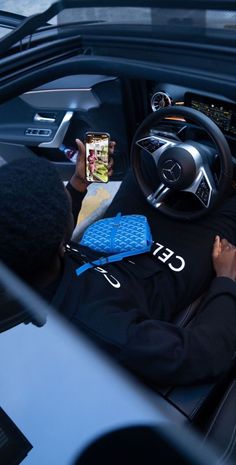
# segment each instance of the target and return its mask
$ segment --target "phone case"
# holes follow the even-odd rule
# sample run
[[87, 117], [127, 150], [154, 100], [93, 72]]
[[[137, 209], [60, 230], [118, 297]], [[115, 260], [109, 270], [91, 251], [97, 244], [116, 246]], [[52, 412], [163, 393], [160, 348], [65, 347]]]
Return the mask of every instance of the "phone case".
[[109, 143], [110, 137], [108, 133], [101, 133], [87, 132], [86, 135], [86, 177], [87, 181], [92, 182], [100, 182], [107, 183], [109, 179], [108, 176], [109, 150]]

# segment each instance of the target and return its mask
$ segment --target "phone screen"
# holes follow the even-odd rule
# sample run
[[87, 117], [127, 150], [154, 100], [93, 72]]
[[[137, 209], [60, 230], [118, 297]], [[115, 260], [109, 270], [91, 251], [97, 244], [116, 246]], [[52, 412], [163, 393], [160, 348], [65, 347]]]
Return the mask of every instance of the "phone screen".
[[86, 177], [87, 181], [92, 182], [108, 182], [108, 173], [109, 151], [109, 140], [110, 138], [108, 133], [86, 133]]

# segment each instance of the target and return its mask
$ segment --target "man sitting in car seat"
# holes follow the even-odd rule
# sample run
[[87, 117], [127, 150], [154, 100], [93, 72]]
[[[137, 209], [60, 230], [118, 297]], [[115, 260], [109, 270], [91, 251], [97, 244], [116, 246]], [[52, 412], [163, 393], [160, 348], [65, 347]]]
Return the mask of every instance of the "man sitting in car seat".
[[[213, 379], [226, 371], [232, 362], [236, 346], [236, 250], [235, 246], [236, 196], [231, 196], [214, 212], [202, 219], [189, 224], [171, 220], [160, 215], [146, 203], [131, 173], [127, 176], [106, 214], [113, 217], [120, 210], [123, 214], [140, 213], [147, 215], [155, 244], [152, 252], [88, 270], [77, 278], [75, 271], [85, 255], [87, 260], [93, 260], [94, 255], [92, 251], [73, 243], [68, 247], [73, 228], [73, 215], [76, 219], [88, 186], [85, 178], [84, 145], [77, 140], [80, 155], [77, 161], [75, 172], [65, 190], [53, 165], [35, 157], [16, 160], [0, 168], [0, 203], [1, 207], [0, 224], [0, 258], [48, 300], [64, 315], [110, 352], [121, 363], [149, 382], [160, 384], [172, 383], [185, 384]], [[178, 312], [206, 290], [212, 280], [211, 285], [192, 325], [181, 329], [172, 322]]]

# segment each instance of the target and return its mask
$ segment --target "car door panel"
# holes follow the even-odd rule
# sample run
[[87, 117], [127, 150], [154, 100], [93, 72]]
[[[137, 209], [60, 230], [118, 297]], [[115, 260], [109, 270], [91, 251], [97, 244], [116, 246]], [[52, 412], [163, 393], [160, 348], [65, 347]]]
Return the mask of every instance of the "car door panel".
[[[117, 143], [117, 149], [116, 176], [121, 178], [125, 171], [128, 161], [127, 154], [128, 152], [121, 83], [118, 78], [98, 75], [75, 75], [58, 79], [31, 90], [5, 103], [0, 106], [0, 142], [18, 144], [30, 148], [32, 153], [45, 157], [57, 164], [60, 171], [67, 179], [72, 173], [74, 168], [64, 154], [63, 147], [76, 148], [75, 141], [77, 137], [83, 140], [86, 131], [108, 132]], [[14, 156], [5, 155], [7, 161], [18, 156], [14, 150]]]

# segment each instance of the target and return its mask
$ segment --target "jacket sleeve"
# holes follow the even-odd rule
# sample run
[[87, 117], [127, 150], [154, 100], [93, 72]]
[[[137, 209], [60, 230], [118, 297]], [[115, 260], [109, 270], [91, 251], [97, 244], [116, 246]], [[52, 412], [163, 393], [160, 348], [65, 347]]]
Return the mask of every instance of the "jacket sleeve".
[[197, 316], [189, 327], [183, 328], [178, 327], [173, 324], [155, 320], [144, 320], [132, 325], [129, 331], [129, 336], [127, 344], [120, 352], [120, 361], [138, 374], [155, 384], [190, 384], [202, 381], [210, 381], [228, 370], [232, 362], [236, 348], [236, 283], [228, 278], [215, 278], [203, 303], [200, 308]]
[[74, 219], [74, 223], [76, 226], [78, 215], [81, 209], [82, 202], [87, 192], [88, 191], [83, 192], [83, 193], [78, 191], [68, 182], [66, 186], [66, 188], [70, 194], [72, 202], [72, 211]]

